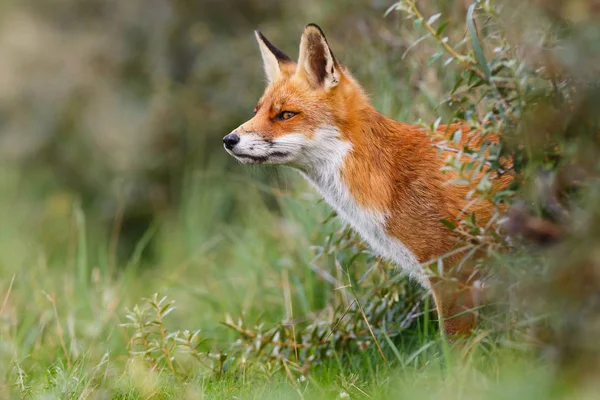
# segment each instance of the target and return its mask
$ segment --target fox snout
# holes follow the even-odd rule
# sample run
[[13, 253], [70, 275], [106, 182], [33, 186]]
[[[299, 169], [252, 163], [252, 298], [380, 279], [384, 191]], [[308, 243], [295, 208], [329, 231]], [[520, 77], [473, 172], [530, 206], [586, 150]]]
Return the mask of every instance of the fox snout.
[[288, 135], [278, 138], [268, 138], [256, 132], [244, 132], [241, 135], [237, 129], [222, 138], [224, 147], [228, 153], [242, 163], [279, 164], [285, 164], [295, 160], [301, 150], [302, 144], [295, 135]]
[[223, 142], [226, 149], [231, 150], [240, 142], [240, 137], [237, 133], [236, 131], [235, 131], [223, 137]]

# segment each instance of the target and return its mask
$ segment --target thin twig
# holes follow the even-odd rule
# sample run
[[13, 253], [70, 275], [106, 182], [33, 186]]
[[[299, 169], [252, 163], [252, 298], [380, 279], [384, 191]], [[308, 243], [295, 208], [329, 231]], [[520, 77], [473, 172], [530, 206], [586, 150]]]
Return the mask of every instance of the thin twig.
[[438, 257], [429, 260], [420, 264], [420, 267], [425, 268], [429, 266], [431, 264], [460, 253], [469, 249], [473, 248], [473, 245], [467, 245], [446, 253]]
[[48, 293], [44, 293], [49, 301], [50, 301], [53, 307], [54, 314], [57, 326], [57, 331], [62, 348], [65, 357], [67, 362], [68, 367], [71, 368], [72, 366], [69, 354], [67, 350], [64, 338], [64, 332], [59, 320], [56, 304], [54, 296], [50, 296]]
[[167, 335], [164, 327], [160, 305], [156, 306], [157, 321], [160, 329], [160, 333], [163, 340], [165, 344], [164, 347], [166, 357], [169, 368], [173, 374], [177, 374], [176, 373], [174, 366], [172, 362], [172, 357], [167, 338]]
[[13, 284], [16, 276], [16, 274], [13, 274], [10, 284], [1, 307], [0, 310], [0, 316], [2, 315], [7, 303], [11, 293]]
[[410, 322], [421, 315], [424, 315], [424, 312], [415, 312], [419, 309], [421, 302], [417, 300], [415, 304], [405, 317], [400, 324], [400, 329], [404, 329], [410, 325]]
[[125, 212], [125, 208], [126, 199], [120, 199], [117, 205], [117, 209], [114, 217], [113, 226], [112, 232], [110, 237], [109, 250], [108, 268], [109, 276], [113, 276], [116, 270], [117, 258], [117, 254], [120, 236], [123, 224]]
[[359, 300], [358, 300], [355, 295], [354, 297], [365, 322], [372, 337], [387, 367], [389, 365], [388, 361], [383, 352], [378, 340], [377, 339], [373, 331], [364, 311], [361, 305]]
[[301, 399], [304, 399], [304, 396], [297, 384], [288, 366], [287, 365], [286, 360], [285, 358], [281, 358], [282, 365], [283, 365], [286, 372], [286, 374], [291, 383], [298, 393]]
[[283, 269], [282, 273], [282, 277], [284, 293], [285, 302], [288, 306], [289, 318], [291, 322], [292, 326], [292, 332], [296, 362], [299, 361], [297, 345], [296, 340], [295, 325], [293, 315], [293, 310], [291, 298], [291, 294], [287, 269]]
[[338, 326], [350, 310], [353, 304], [356, 302], [356, 297], [349, 305], [343, 314], [338, 320], [325, 340], [326, 343], [332, 335], [336, 330]]
[[350, 385], [356, 389], [358, 391], [364, 396], [368, 398], [368, 399], [372, 399], [372, 397], [370, 396], [365, 392], [357, 386], [356, 387], [355, 383], [350, 383]]

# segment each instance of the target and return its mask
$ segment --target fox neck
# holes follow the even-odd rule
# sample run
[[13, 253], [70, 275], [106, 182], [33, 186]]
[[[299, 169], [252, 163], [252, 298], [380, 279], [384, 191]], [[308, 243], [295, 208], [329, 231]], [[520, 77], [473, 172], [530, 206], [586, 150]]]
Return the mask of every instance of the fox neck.
[[[392, 195], [391, 190], [393, 177], [389, 175], [394, 167], [385, 164], [391, 159], [385, 153], [384, 147], [380, 145], [380, 141], [396, 122], [388, 119], [369, 106], [356, 113], [354, 121], [338, 126], [322, 126], [317, 129], [310, 145], [304, 149], [304, 165], [299, 168], [304, 174], [317, 188], [329, 203], [340, 212], [348, 206], [359, 206], [366, 210], [375, 211], [381, 214], [387, 214]], [[401, 175], [403, 171], [395, 171], [396, 175]]]
[[[304, 168], [300, 169], [302, 173], [346, 222], [350, 223], [353, 227], [377, 254], [392, 261], [397, 265], [402, 267], [425, 285], [427, 284], [416, 256], [399, 240], [393, 237], [387, 232], [386, 223], [391, 211], [387, 206], [387, 200], [390, 196], [391, 178], [382, 171], [373, 170], [373, 165], [377, 165], [385, 171], [384, 158], [375, 136], [379, 133], [372, 130], [374, 126], [384, 129], [388, 120], [384, 120], [383, 126], [380, 114], [376, 114], [373, 121], [365, 121], [366, 132], [341, 132], [340, 127], [324, 126], [317, 129], [310, 148], [305, 149], [307, 158], [311, 160]], [[371, 136], [366, 142], [352, 142], [353, 134], [367, 134]], [[372, 160], [380, 160], [374, 164]]]
[[346, 160], [353, 149], [352, 143], [341, 138], [341, 134], [339, 128], [335, 126], [322, 126], [317, 129], [309, 147], [305, 148], [305, 162], [299, 169], [305, 178], [312, 183], [324, 198], [336, 211], [344, 216], [353, 206], [354, 201], [343, 179], [342, 174], [343, 167]]

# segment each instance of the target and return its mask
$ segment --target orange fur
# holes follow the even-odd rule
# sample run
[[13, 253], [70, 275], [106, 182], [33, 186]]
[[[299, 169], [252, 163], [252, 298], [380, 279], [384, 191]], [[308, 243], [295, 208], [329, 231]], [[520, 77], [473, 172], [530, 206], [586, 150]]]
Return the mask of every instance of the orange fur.
[[[442, 218], [453, 222], [469, 203], [465, 197], [469, 188], [446, 184], [450, 180], [456, 178], [452, 173], [441, 171], [445, 160], [439, 156], [432, 137], [421, 127], [394, 121], [377, 112], [370, 104], [368, 98], [349, 72], [338, 64], [318, 27], [310, 24], [303, 33], [299, 64], [293, 62], [270, 44], [260, 33], [258, 37], [270, 83], [256, 108], [256, 115], [233, 132], [243, 140], [245, 135], [254, 135], [254, 142], [266, 149], [292, 134], [302, 134], [304, 143], [315, 141], [320, 126], [334, 127], [339, 134], [339, 143], [346, 144], [352, 149], [344, 154], [343, 161], [339, 168], [340, 184], [350, 194], [362, 215], [386, 216], [382, 234], [397, 240], [409, 249], [419, 262], [423, 263], [441, 256], [453, 249], [457, 242], [457, 234], [441, 223]], [[429, 278], [438, 312], [448, 334], [467, 333], [473, 328], [476, 320], [474, 313], [455, 316], [474, 306], [474, 300], [470, 287], [474, 274], [468, 265], [460, 271], [451, 272], [451, 279]], [[470, 205], [469, 212], [475, 212], [478, 221], [485, 224], [492, 216], [493, 206], [485, 201]], [[268, 149], [253, 161], [288, 164], [307, 172], [313, 167], [292, 157], [284, 162], [273, 161]], [[468, 127], [464, 125], [442, 126], [437, 132], [451, 134], [458, 129], [464, 131], [459, 146], [467, 145]], [[510, 180], [506, 175], [494, 181], [498, 188], [506, 186]], [[457, 254], [446, 261], [450, 267], [461, 259], [464, 254]], [[231, 146], [228, 151], [242, 160], [242, 152]], [[294, 113], [293, 117], [284, 120], [280, 117], [283, 110]], [[254, 151], [254, 145], [247, 144], [247, 151]]]

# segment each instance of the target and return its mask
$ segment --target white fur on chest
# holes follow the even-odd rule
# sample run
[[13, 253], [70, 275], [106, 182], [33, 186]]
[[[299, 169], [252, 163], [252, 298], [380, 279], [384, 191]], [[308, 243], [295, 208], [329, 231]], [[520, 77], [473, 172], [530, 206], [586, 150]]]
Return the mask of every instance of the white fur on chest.
[[386, 223], [386, 215], [378, 211], [366, 209], [358, 205], [341, 176], [341, 168], [348, 153], [352, 151], [351, 143], [341, 140], [335, 127], [320, 127], [313, 138], [310, 148], [305, 149], [305, 156], [310, 167], [303, 174], [315, 187], [329, 204], [335, 209], [340, 216], [352, 226], [377, 254], [386, 258], [405, 270], [420, 281], [424, 283], [424, 273], [415, 255], [399, 240], [387, 234], [385, 227]]

